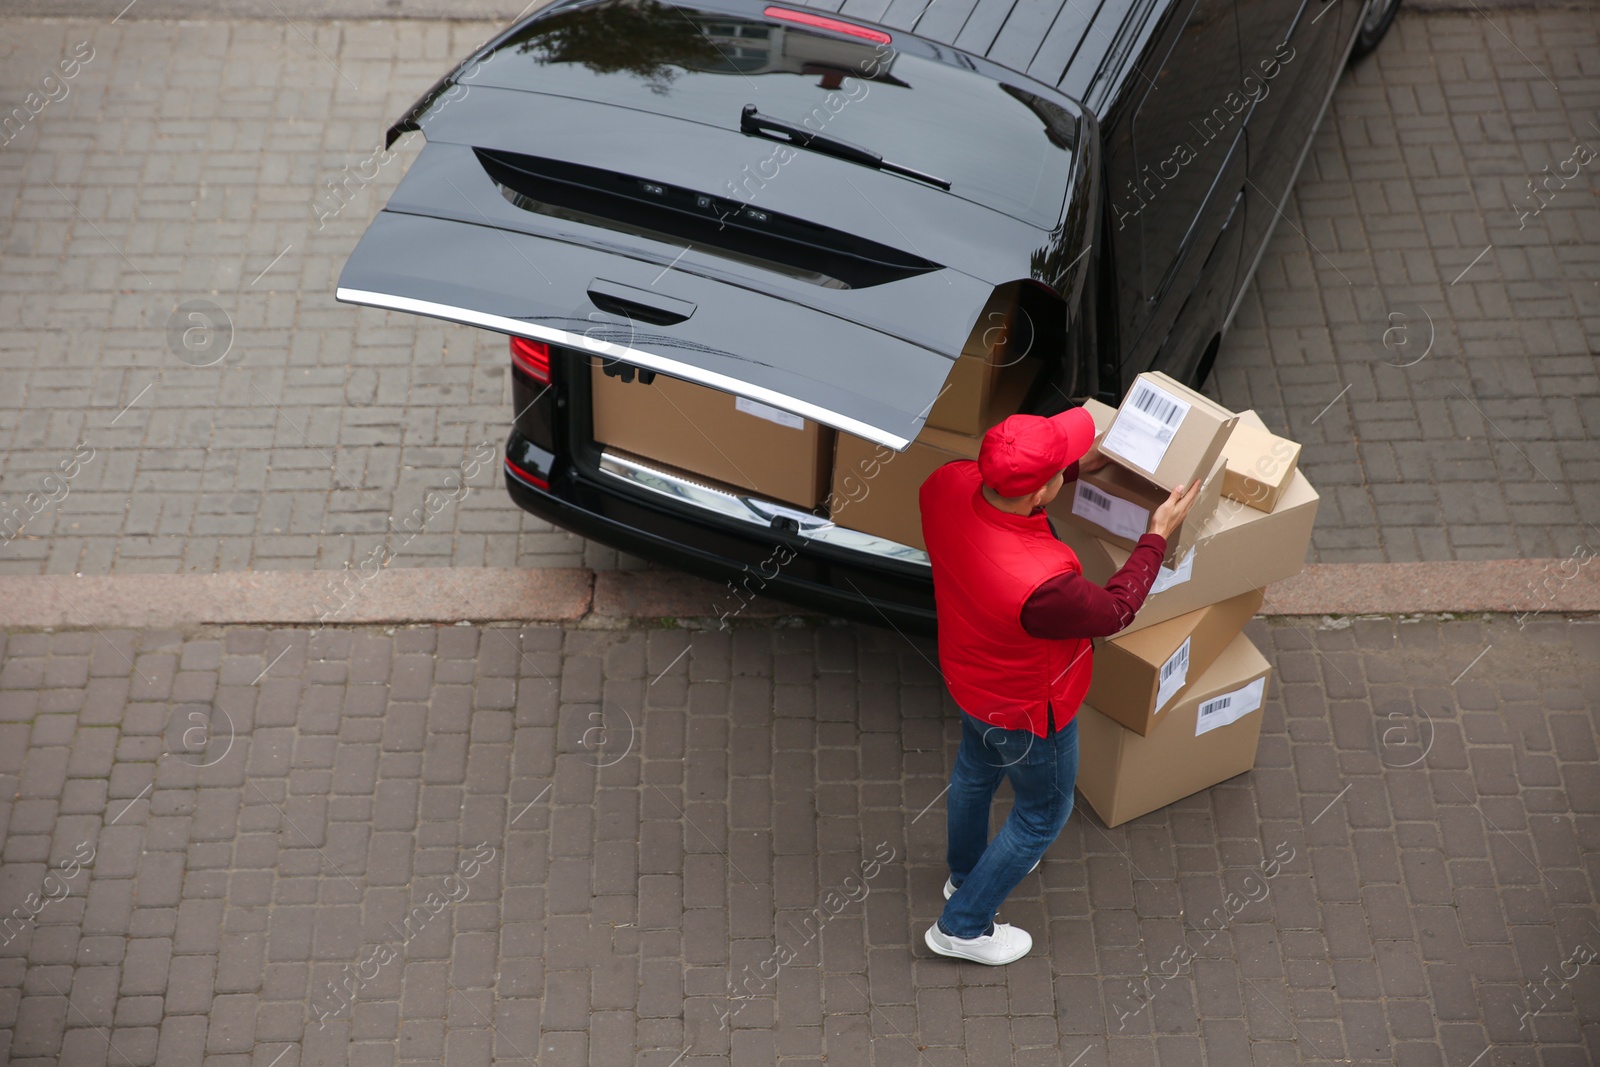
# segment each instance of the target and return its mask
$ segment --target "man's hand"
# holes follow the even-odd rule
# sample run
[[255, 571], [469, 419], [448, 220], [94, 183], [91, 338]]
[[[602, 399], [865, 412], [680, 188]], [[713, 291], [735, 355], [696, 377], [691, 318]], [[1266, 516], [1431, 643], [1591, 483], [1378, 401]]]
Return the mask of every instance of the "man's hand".
[[1186, 487], [1180, 484], [1173, 489], [1167, 500], [1159, 506], [1151, 518], [1147, 529], [1147, 533], [1156, 533], [1169, 540], [1172, 534], [1182, 523], [1197, 499], [1201, 484], [1201, 480], [1197, 478]]

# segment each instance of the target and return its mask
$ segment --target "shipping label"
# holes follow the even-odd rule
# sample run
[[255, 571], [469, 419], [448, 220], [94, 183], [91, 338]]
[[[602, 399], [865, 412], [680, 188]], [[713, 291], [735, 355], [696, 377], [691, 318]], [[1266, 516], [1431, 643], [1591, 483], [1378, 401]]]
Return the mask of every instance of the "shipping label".
[[1196, 732], [1197, 737], [1213, 729], [1228, 725], [1260, 707], [1263, 700], [1266, 678], [1262, 677], [1237, 690], [1211, 699], [1201, 704], [1198, 710]]
[[1186, 684], [1190, 658], [1191, 638], [1186, 637], [1182, 644], [1160, 668], [1156, 706], [1156, 713]]
[[1128, 396], [1119, 409], [1116, 418], [1107, 434], [1103, 449], [1112, 452], [1146, 472], [1154, 473], [1164, 457], [1178, 429], [1191, 408], [1191, 404], [1144, 378], [1136, 380]]
[[737, 410], [789, 428], [804, 429], [804, 421], [800, 416], [742, 397], [736, 397], [735, 404]]
[[1151, 596], [1173, 587], [1191, 580], [1195, 551], [1192, 547], [1180, 561], [1175, 569], [1162, 565], [1150, 589]]
[[1149, 511], [1131, 502], [1107, 494], [1080, 480], [1077, 484], [1073, 505], [1072, 513], [1087, 520], [1120, 537], [1136, 540], [1143, 535], [1148, 526], [1150, 515]]

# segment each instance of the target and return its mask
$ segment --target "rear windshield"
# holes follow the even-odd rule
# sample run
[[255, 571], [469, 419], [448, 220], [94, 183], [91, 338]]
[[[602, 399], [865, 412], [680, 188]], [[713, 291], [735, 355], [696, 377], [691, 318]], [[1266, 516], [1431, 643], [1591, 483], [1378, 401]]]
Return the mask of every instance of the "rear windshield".
[[[602, 0], [539, 19], [457, 74], [461, 82], [584, 99], [739, 131], [742, 107], [754, 104], [761, 117], [800, 125], [814, 133], [868, 149], [888, 162], [948, 181], [951, 194], [1049, 230], [1061, 219], [1076, 121], [1063, 110], [1024, 91], [958, 67], [895, 51], [891, 46], [815, 32], [800, 26], [669, 6], [649, 0]], [[708, 188], [721, 189], [732, 176], [707, 175]], [[779, 153], [768, 168], [770, 178], [786, 159]], [[774, 153], [798, 151], [773, 141]]]

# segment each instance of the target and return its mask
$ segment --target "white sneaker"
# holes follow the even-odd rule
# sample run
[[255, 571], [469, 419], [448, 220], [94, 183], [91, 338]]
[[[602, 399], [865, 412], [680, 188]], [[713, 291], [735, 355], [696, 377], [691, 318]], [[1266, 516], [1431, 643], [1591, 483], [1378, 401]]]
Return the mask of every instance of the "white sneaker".
[[[944, 899], [948, 900], [954, 895], [956, 888], [948, 876], [943, 891]], [[1030, 869], [1028, 873], [1030, 874], [1037, 870], [1042, 860], [1036, 862]]]
[[1032, 949], [1032, 938], [1025, 930], [1007, 924], [995, 923], [991, 934], [969, 939], [956, 938], [942, 933], [935, 922], [925, 934], [925, 941], [932, 951], [940, 955], [990, 965], [1005, 965], [1023, 957]]

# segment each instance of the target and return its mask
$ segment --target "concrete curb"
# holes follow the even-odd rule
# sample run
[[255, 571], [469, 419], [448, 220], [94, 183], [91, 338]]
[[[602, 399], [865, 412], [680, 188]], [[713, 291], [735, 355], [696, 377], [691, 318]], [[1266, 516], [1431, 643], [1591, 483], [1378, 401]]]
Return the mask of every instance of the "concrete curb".
[[[0, 576], [0, 630], [156, 628], [204, 625], [311, 626], [475, 622], [521, 622], [609, 625], [664, 618], [716, 618], [741, 603], [725, 586], [672, 571], [513, 570], [481, 568], [391, 569], [364, 580], [357, 572], [245, 572], [204, 575], [48, 576]], [[1386, 564], [1310, 564], [1300, 576], [1268, 587], [1265, 615], [1321, 615], [1545, 612], [1600, 613], [1600, 570], [1570, 559]], [[810, 613], [758, 597], [736, 613], [741, 619]]]
[[1600, 567], [1588, 568], [1579, 559], [1563, 559], [1351, 564], [1311, 564], [1299, 576], [1268, 586], [1264, 613], [1271, 615], [1325, 615], [1517, 612], [1585, 613], [1600, 611]]
[[16, 576], [0, 578], [0, 629], [75, 628], [152, 628], [214, 624], [321, 625], [512, 620], [575, 623], [590, 611], [594, 574], [586, 569], [519, 570], [406, 568], [386, 570], [367, 580], [357, 572], [238, 572], [206, 575]]

